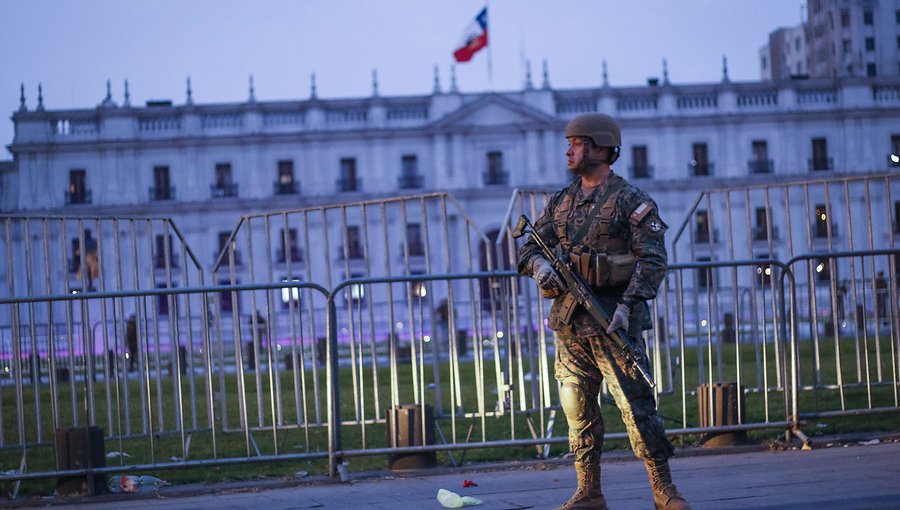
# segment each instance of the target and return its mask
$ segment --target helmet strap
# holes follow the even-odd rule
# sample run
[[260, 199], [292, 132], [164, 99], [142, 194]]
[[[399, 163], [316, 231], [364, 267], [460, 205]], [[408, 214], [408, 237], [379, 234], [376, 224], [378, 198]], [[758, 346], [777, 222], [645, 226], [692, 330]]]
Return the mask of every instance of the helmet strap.
[[602, 148], [594, 142], [592, 138], [587, 137], [583, 137], [583, 141], [585, 149], [583, 153], [582, 164], [588, 163], [592, 166], [600, 165], [605, 163], [610, 164], [609, 155], [606, 159], [600, 158], [590, 158], [589, 155], [591, 150]]
[[608, 147], [608, 156], [607, 158], [608, 164], [612, 165], [614, 163], [619, 159], [620, 153], [620, 147]]

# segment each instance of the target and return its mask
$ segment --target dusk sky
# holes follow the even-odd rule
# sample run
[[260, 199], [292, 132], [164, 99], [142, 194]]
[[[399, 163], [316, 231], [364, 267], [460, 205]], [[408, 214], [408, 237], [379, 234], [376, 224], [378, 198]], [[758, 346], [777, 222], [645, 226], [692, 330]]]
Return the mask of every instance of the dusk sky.
[[[19, 84], [24, 83], [27, 108], [34, 109], [40, 82], [46, 109], [92, 108], [105, 98], [107, 78], [112, 81], [112, 98], [121, 105], [124, 79], [128, 79], [132, 106], [143, 105], [147, 99], [171, 99], [177, 105], [185, 101], [185, 80], [190, 75], [195, 103], [241, 102], [247, 99], [249, 75], [253, 76], [257, 101], [307, 99], [310, 92], [310, 74], [315, 73], [320, 98], [365, 97], [372, 94], [372, 71], [377, 68], [379, 93], [384, 96], [431, 94], [436, 64], [444, 91], [449, 87], [452, 56], [467, 26], [486, 4], [484, 0], [244, 0], [1, 0], [0, 5], [0, 109], [6, 112], [0, 127], [0, 143], [5, 146], [13, 140], [13, 126], [8, 117], [19, 107]], [[805, 0], [562, 0], [493, 0], [489, 1], [489, 46], [467, 63], [455, 65], [460, 92], [520, 90], [524, 83], [525, 61], [530, 60], [534, 85], [541, 86], [541, 61], [547, 60], [551, 85], [561, 89], [601, 85], [603, 60], [607, 62], [610, 85], [643, 85], [648, 77], [662, 77], [662, 59], [666, 59], [672, 84], [717, 82], [722, 78], [722, 55], [728, 58], [729, 77], [734, 81], [759, 80], [758, 51], [774, 28], [799, 25]], [[11, 157], [5, 150], [0, 159]]]

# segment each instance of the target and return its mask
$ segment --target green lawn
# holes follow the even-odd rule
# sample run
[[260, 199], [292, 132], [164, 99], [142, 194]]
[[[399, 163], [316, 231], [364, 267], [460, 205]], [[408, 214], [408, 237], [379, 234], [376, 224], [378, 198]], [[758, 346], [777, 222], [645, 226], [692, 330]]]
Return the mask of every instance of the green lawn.
[[[261, 384], [257, 393], [257, 374], [250, 372], [243, 375], [251, 442], [241, 430], [238, 379], [235, 374], [224, 375], [225, 405], [217, 398], [221, 390], [218, 374], [213, 379], [215, 422], [210, 429], [206, 382], [202, 374], [193, 375], [194, 406], [189, 405], [190, 377], [180, 377], [185, 403], [182, 421], [185, 429], [197, 428], [190, 436], [188, 460], [212, 458], [214, 437], [216, 458], [236, 458], [280, 454], [320, 455], [328, 451], [325, 371], [320, 367], [315, 377], [307, 364], [303, 376], [288, 370], [279, 374], [281, 422], [296, 425], [273, 429], [272, 414], [278, 403], [271, 398], [275, 379], [267, 370], [258, 374]], [[147, 381], [134, 377], [109, 387], [112, 416], [107, 413], [107, 387], [103, 382], [94, 383], [94, 420], [111, 439], [105, 441], [106, 452], [127, 452], [124, 464], [164, 463], [184, 457], [182, 436], [177, 427], [175, 379], [169, 376]], [[551, 414], [550, 409], [524, 411], [514, 384], [511, 404], [516, 411], [475, 418], [481, 405], [487, 413], [494, 413], [497, 402], [494, 361], [486, 358], [482, 363], [462, 362], [456, 375], [446, 361], [439, 365], [442, 411], [437, 423], [446, 441], [459, 443], [532, 438], [529, 420], [541, 436]], [[363, 366], [340, 368], [341, 417], [345, 424], [340, 433], [344, 450], [385, 447], [388, 443], [383, 417], [391, 402], [391, 370], [385, 366], [373, 371], [368, 353]], [[820, 386], [799, 393], [800, 413], [832, 411], [842, 409], [897, 407], [890, 342], [883, 339], [877, 352], [873, 341], [868, 343], [869, 371], [872, 383], [877, 383], [875, 360], [880, 352], [882, 381], [869, 392], [864, 386], [835, 389]], [[740, 349], [741, 375], [746, 392], [744, 423], [783, 421], [787, 413], [783, 388], [776, 388], [777, 368], [774, 349], [743, 344]], [[697, 389], [700, 355], [704, 361], [711, 356], [706, 348], [685, 350], [683, 364], [674, 364], [673, 387], [665, 379], [658, 406], [670, 430], [699, 426]], [[287, 461], [185, 469], [157, 470], [152, 473], [174, 483], [289, 476], [298, 471], [325, 475], [328, 459], [312, 458]], [[812, 420], [801, 427], [809, 436], [850, 432], [882, 430], [900, 432], [896, 413]], [[536, 448], [532, 447], [479, 448], [438, 454], [439, 463], [535, 458]], [[84, 424], [84, 383], [59, 385], [57, 392], [60, 425], [71, 426], [74, 407]], [[4, 445], [19, 443], [15, 386], [0, 387]], [[818, 382], [825, 385], [836, 383], [838, 370], [834, 339], [819, 342]], [[847, 385], [860, 382], [854, 339], [841, 339], [840, 352], [842, 381]], [[22, 431], [28, 443], [37, 442], [38, 428], [33, 385], [23, 386], [25, 424]], [[27, 472], [42, 471], [56, 468], [51, 444], [27, 448]], [[813, 343], [804, 341], [799, 348], [801, 384], [812, 387], [816, 370]], [[413, 402], [413, 371], [410, 362], [397, 365], [398, 403]], [[721, 346], [722, 380], [737, 380], [737, 346], [728, 344]], [[351, 471], [382, 469], [388, 465], [385, 455], [348, 458]], [[607, 433], [625, 432], [615, 405], [602, 403]], [[437, 408], [436, 392], [426, 384], [434, 381], [433, 365], [420, 366], [426, 386], [419, 386], [425, 402]], [[23, 449], [0, 449], [3, 470], [18, 468]], [[22, 491], [43, 493], [53, 490], [52, 480], [23, 482]], [[41, 414], [41, 440], [52, 442], [53, 420], [49, 414]], [[750, 431], [751, 440], [768, 441], [780, 435], [778, 428]], [[560, 439], [567, 435], [565, 418], [557, 411], [551, 434]], [[44, 383], [38, 393], [44, 413], [50, 409], [50, 388]], [[124, 403], [127, 390], [132, 437], [118, 439], [126, 433]], [[607, 450], [629, 448], [626, 438], [606, 441]], [[318, 420], [312, 389], [317, 376], [320, 390]], [[694, 436], [682, 436], [675, 442], [688, 447], [700, 439]], [[552, 445], [550, 456], [566, 453], [566, 443]], [[757, 359], [766, 359], [766, 371], [757, 370]], [[452, 375], [459, 379], [460, 393], [455, 393]], [[120, 458], [107, 458], [107, 465], [119, 464]], [[551, 401], [556, 402], [556, 387], [551, 385]], [[526, 395], [532, 396], [531, 384], [526, 381]], [[763, 391], [763, 377], [767, 378], [769, 391]], [[462, 411], [454, 415], [452, 404]], [[224, 410], [227, 427], [222, 424]]]

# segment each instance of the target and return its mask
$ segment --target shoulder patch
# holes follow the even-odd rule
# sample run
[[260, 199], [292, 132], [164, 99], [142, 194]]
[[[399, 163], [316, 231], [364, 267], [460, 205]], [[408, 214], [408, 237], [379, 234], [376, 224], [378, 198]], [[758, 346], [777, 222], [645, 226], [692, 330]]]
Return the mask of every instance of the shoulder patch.
[[630, 216], [630, 222], [635, 225], [641, 222], [652, 210], [653, 209], [650, 203], [644, 202], [638, 206]]

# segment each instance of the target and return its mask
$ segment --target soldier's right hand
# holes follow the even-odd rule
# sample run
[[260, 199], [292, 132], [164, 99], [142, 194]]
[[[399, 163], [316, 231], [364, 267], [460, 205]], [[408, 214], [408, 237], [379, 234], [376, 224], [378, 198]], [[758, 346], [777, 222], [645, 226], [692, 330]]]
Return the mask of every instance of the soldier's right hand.
[[536, 258], [532, 264], [533, 276], [535, 280], [542, 289], [551, 293], [557, 293], [564, 290], [564, 284], [561, 278], [553, 268], [551, 263], [547, 260], [543, 258]]

